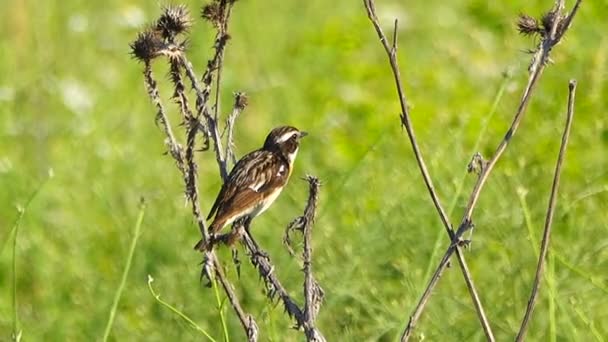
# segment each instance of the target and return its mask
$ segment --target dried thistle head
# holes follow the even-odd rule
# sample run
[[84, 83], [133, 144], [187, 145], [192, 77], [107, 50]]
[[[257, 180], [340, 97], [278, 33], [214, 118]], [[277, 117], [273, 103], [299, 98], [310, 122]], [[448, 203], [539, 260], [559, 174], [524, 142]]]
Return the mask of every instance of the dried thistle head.
[[520, 14], [517, 24], [518, 31], [522, 34], [527, 36], [532, 35], [538, 34], [542, 35], [543, 30], [539, 24], [538, 20], [528, 15], [524, 14]]
[[235, 102], [234, 107], [240, 110], [243, 110], [248, 104], [248, 98], [246, 94], [242, 92], [239, 92], [235, 93]]
[[148, 29], [144, 31], [137, 34], [137, 38], [131, 43], [130, 42], [131, 53], [133, 57], [143, 62], [148, 62], [159, 55], [165, 46], [161, 36], [154, 30]]
[[215, 1], [203, 6], [201, 10], [201, 16], [204, 20], [208, 21], [217, 27], [220, 25], [223, 15], [222, 6], [219, 1]]
[[163, 12], [156, 23], [156, 29], [161, 32], [163, 37], [166, 38], [171, 39], [177, 35], [187, 32], [192, 25], [192, 21], [189, 15], [189, 11], [185, 5], [178, 5], [176, 6], [168, 6], [163, 8]]

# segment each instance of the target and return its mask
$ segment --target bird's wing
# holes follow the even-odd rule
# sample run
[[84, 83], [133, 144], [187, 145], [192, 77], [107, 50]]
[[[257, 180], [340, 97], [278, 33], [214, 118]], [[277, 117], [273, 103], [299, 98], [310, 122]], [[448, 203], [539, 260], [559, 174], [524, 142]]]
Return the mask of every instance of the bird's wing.
[[288, 174], [288, 165], [281, 159], [274, 154], [270, 152], [262, 150], [258, 150], [248, 154], [241, 159], [232, 170], [226, 182], [223, 186], [213, 206], [208, 218], [209, 220], [215, 213], [218, 216], [231, 216], [233, 213], [242, 211], [250, 207], [261, 200], [271, 191], [276, 187], [283, 186], [287, 180]]

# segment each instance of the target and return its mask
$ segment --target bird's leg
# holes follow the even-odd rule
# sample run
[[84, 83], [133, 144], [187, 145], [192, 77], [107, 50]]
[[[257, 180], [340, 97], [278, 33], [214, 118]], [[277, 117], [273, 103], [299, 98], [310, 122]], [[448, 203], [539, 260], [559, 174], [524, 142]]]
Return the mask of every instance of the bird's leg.
[[251, 217], [247, 216], [244, 219], [243, 217], [242, 226], [245, 230], [244, 234], [248, 235], [245, 238], [249, 240], [254, 248], [252, 250], [255, 256], [264, 258], [268, 260], [269, 260], [269, 255], [261, 249], [253, 237], [250, 231], [250, 227], [252, 219]]

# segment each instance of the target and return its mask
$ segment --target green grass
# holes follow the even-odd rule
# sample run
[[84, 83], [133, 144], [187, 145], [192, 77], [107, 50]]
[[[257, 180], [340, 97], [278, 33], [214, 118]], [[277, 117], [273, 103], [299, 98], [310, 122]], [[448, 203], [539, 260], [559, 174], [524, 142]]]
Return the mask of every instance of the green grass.
[[[243, 340], [240, 324], [223, 297], [199, 282], [201, 256], [191, 249], [199, 234], [184, 201], [181, 177], [164, 149], [162, 132], [154, 125], [154, 108], [145, 95], [140, 65], [129, 56], [128, 45], [138, 30], [160, 13], [157, 1], [66, 1], [58, 2], [3, 1], [0, 5], [0, 190], [0, 243], [11, 242], [11, 230], [18, 218], [20, 227], [14, 256], [4, 247], [0, 255], [0, 340], [10, 340], [14, 322], [12, 298], [18, 298], [17, 314], [23, 341], [85, 341], [102, 339], [129, 252], [141, 196], [147, 199], [146, 215], [108, 340], [205, 340], [193, 323], [215, 339]], [[430, 201], [398, 119], [399, 107], [386, 57], [359, 1], [267, 1], [240, 1], [235, 7], [223, 75], [222, 109], [230, 108], [232, 91], [247, 91], [251, 102], [237, 122], [236, 140], [238, 156], [258, 147], [271, 127], [289, 123], [310, 132], [299, 153], [293, 180], [274, 206], [253, 223], [253, 234], [268, 251], [285, 286], [301, 302], [301, 266], [280, 244], [284, 226], [304, 208], [307, 186], [297, 178], [311, 172], [324, 182], [314, 240], [314, 274], [325, 290], [327, 299], [318, 317], [318, 326], [330, 341], [394, 341], [398, 337], [448, 239]], [[585, 0], [570, 32], [555, 51], [518, 133], [489, 180], [476, 209], [473, 249], [465, 254], [497, 340], [511, 340], [518, 329], [530, 291], [554, 165], [566, 109], [568, 79], [579, 80], [575, 119], [562, 177], [546, 276], [528, 334], [529, 340], [600, 341], [608, 336], [608, 278], [608, 122], [606, 118], [608, 79], [607, 1]], [[378, 0], [377, 9], [388, 30], [395, 15], [400, 19], [399, 58], [417, 135], [443, 204], [452, 209], [451, 220], [458, 221], [475, 178], [463, 174], [474, 151], [489, 157], [509, 125], [527, 76], [528, 55], [522, 52], [534, 44], [515, 33], [514, 20], [521, 11], [538, 15], [553, 2], [424, 1], [414, 2]], [[445, 272], [414, 334], [431, 341], [484, 339], [457, 266]], [[239, 280], [233, 268], [226, 269], [246, 310], [257, 318], [261, 341], [296, 341], [302, 339], [280, 307], [268, 303], [255, 270], [244, 259]], [[218, 190], [219, 180], [212, 153], [199, 153], [201, 204], [207, 211]], [[190, 56], [199, 74], [211, 51], [213, 31], [199, 20], [192, 29]], [[55, 176], [28, 206], [23, 218], [14, 208], [25, 205], [51, 169]], [[148, 289], [148, 274], [153, 276], [159, 290], [175, 310], [168, 310]], [[162, 82], [168, 69], [158, 62], [154, 71]], [[172, 92], [167, 82], [160, 84], [164, 98]], [[201, 2], [186, 1], [194, 14]], [[13, 260], [18, 264], [13, 297]], [[229, 261], [229, 251], [220, 250], [220, 258]], [[506, 81], [501, 73], [509, 69], [513, 76]]]

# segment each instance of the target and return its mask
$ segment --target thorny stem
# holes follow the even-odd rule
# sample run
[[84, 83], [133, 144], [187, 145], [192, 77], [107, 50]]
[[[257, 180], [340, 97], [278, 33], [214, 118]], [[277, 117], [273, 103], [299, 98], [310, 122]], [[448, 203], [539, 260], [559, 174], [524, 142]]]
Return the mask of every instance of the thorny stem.
[[527, 329], [535, 304], [539, 292], [540, 284], [544, 271], [545, 262], [548, 251], [550, 237], [552, 224], [557, 198], [557, 193], [559, 186], [561, 171], [570, 134], [574, 112], [574, 105], [576, 86], [576, 81], [572, 79], [569, 83], [569, 91], [567, 116], [564, 131], [562, 136], [560, 148], [556, 164], [552, 186], [545, 221], [543, 237], [534, 281], [530, 297], [522, 323], [516, 339], [518, 342], [524, 340]]
[[[368, 15], [388, 56], [395, 80], [396, 85], [401, 107], [401, 121], [407, 132], [418, 165], [424, 181], [435, 207], [448, 234], [452, 241], [454, 234], [451, 224], [447, 215], [440, 202], [417, 142], [411, 121], [405, 93], [402, 86], [399, 68], [396, 56], [397, 48], [397, 21], [395, 21], [392, 47], [389, 43], [381, 27], [375, 12], [375, 8], [373, 0], [364, 0], [364, 4], [366, 8]], [[475, 287], [465, 259], [458, 246], [455, 246], [460, 267], [484, 331], [488, 340], [493, 341], [494, 339], [491, 329]], [[411, 317], [408, 323], [408, 327], [402, 336], [402, 340], [407, 340], [413, 327], [419, 318], [428, 299], [428, 295], [423, 297]]]
[[[161, 54], [146, 49], [154, 48], [157, 43], [154, 36], [142, 34], [132, 46], [135, 56], [145, 62], [145, 82], [150, 96], [158, 109], [157, 120], [163, 127], [171, 153], [184, 177], [187, 196], [192, 206], [192, 212], [205, 242], [209, 237], [205, 221], [202, 215], [199, 201], [197, 164], [194, 159], [196, 148], [196, 135], [200, 129], [205, 135], [205, 145], [212, 139], [221, 177], [224, 182], [227, 178], [227, 159], [236, 159], [232, 150], [233, 128], [236, 118], [247, 104], [245, 94], [236, 93], [235, 107], [228, 119], [228, 135], [225, 156], [223, 153], [221, 137], [219, 133], [218, 121], [222, 64], [226, 43], [229, 37], [227, 31], [229, 18], [234, 1], [219, 0], [222, 13], [217, 30], [214, 58], [209, 60], [202, 78], [203, 89], [196, 76], [193, 67], [186, 57], [183, 47], [175, 44], [175, 34], [168, 37], [171, 48], [164, 42], [166, 53]], [[325, 341], [322, 335], [314, 326], [314, 321], [319, 308], [323, 294], [322, 290], [312, 277], [310, 236], [305, 237], [305, 286], [306, 307], [302, 310], [289, 295], [273, 272], [274, 268], [266, 254], [246, 231], [242, 240], [251, 256], [251, 260], [266, 283], [269, 299], [279, 295], [289, 315], [295, 318], [298, 326], [304, 329], [308, 341]], [[152, 77], [151, 60], [159, 55], [164, 55], [170, 59], [170, 67], [171, 79], [175, 87], [174, 97], [184, 120], [186, 131], [186, 149], [184, 154], [173, 133], [161, 102], [155, 81]], [[243, 311], [232, 286], [223, 272], [223, 268], [212, 248], [204, 252], [202, 276], [205, 275], [212, 281], [213, 274], [219, 280], [246, 334], [249, 341], [257, 341], [258, 328], [252, 317]], [[312, 227], [318, 192], [318, 180], [310, 176], [311, 192], [305, 214], [308, 219], [308, 235]], [[190, 111], [180, 68], [182, 67], [196, 94], [196, 116]], [[216, 74], [216, 92], [214, 112], [212, 116], [208, 104], [212, 87], [214, 71]], [[314, 193], [312, 187], [313, 179], [316, 186]]]
[[[220, 97], [221, 93], [220, 89], [221, 79], [221, 75], [223, 64], [224, 53], [225, 49], [221, 48], [218, 48], [218, 54], [216, 59], [216, 63], [215, 67], [217, 76], [216, 77], [216, 88], [214, 110], [214, 119], [217, 123], [218, 119], [218, 114], [220, 110]], [[218, 46], [222, 44], [221, 40], [226, 39], [229, 20], [230, 15], [232, 10], [233, 3], [229, 3], [225, 13], [225, 17], [223, 18], [220, 26], [217, 33], [216, 40], [216, 44], [220, 44]]]
[[307, 175], [306, 179], [309, 184], [309, 195], [304, 215], [295, 219], [286, 232], [287, 235], [290, 229], [297, 229], [302, 230], [304, 237], [303, 261], [304, 265], [303, 270], [305, 276], [304, 287], [305, 307], [300, 308], [284, 287], [274, 272], [274, 268], [266, 252], [262, 250], [250, 234], [248, 226], [250, 222], [245, 222], [245, 226], [238, 229], [243, 229], [242, 236], [242, 242], [246, 249], [253, 265], [257, 268], [260, 275], [266, 285], [268, 298], [272, 300], [278, 296], [283, 303], [285, 310], [289, 316], [295, 319], [297, 329], [303, 328], [307, 341], [325, 342], [325, 338], [315, 326], [315, 320], [323, 299], [324, 292], [314, 278], [312, 272], [312, 247], [311, 242], [312, 228], [316, 213], [320, 183], [316, 177]]
[[170, 155], [175, 159], [178, 169], [184, 174], [186, 173], [183, 161], [183, 155], [181, 146], [177, 142], [170, 125], [163, 106], [159, 93], [156, 81], [153, 76], [150, 61], [146, 61], [144, 68], [144, 73], [145, 85], [149, 96], [153, 102], [157, 109], [155, 121], [160, 124], [167, 138], [166, 144], [168, 145]]
[[[156, 80], [152, 77], [151, 59], [145, 59], [144, 79], [148, 94], [157, 108], [156, 122], [160, 123], [166, 136], [170, 154], [175, 161], [184, 178], [187, 196], [191, 203], [193, 216], [196, 220], [203, 239], [207, 240], [208, 234], [205, 222], [201, 214], [198, 191], [198, 185], [197, 166], [194, 160], [194, 154], [196, 142], [196, 135], [199, 129], [204, 130], [207, 139], [209, 128], [213, 128], [216, 153], [219, 165], [223, 165], [222, 176], [226, 174], [223, 161], [221, 142], [215, 120], [208, 120], [208, 126], [203, 125], [199, 118], [203, 112], [206, 119], [210, 118], [207, 105], [209, 90], [203, 91], [198, 83], [191, 64], [186, 58], [184, 51], [176, 55], [166, 55], [170, 58], [171, 72], [171, 79], [175, 87], [174, 97], [186, 124], [187, 140], [187, 146], [185, 156], [181, 147], [177, 142], [160, 98]], [[251, 316], [244, 313], [231, 285], [223, 273], [221, 264], [213, 251], [205, 251], [203, 263], [203, 273], [210, 277], [213, 273], [223, 286], [231, 305], [236, 313], [247, 335], [249, 341], [257, 341], [257, 325]], [[184, 87], [179, 68], [180, 64], [184, 68], [186, 75], [190, 80], [197, 96], [197, 117], [193, 115], [188, 106], [188, 100], [184, 92]], [[213, 76], [209, 72], [209, 79]]]
[[189, 102], [187, 96], [185, 92], [185, 88], [183, 80], [180, 69], [180, 63], [174, 58], [170, 60], [170, 73], [172, 81], [175, 86], [175, 90], [173, 96], [176, 103], [179, 107], [183, 120], [183, 124], [189, 124], [193, 118], [192, 112], [189, 106]]
[[247, 335], [248, 341], [253, 342], [258, 340], [258, 327], [255, 321], [251, 315], [247, 314], [243, 310], [231, 284], [227, 279], [222, 270], [223, 265], [219, 261], [213, 252], [212, 255], [215, 273], [223, 288], [241, 324]]
[[226, 121], [226, 128], [227, 132], [226, 143], [225, 157], [227, 162], [230, 161], [235, 165], [237, 161], [234, 151], [234, 128], [237, 118], [247, 105], [247, 98], [245, 94], [238, 91], [235, 95], [235, 100], [232, 112], [231, 113]]
[[[190, 80], [197, 97], [196, 105], [197, 109], [197, 120], [199, 123], [202, 115], [207, 122], [206, 126], [201, 125], [207, 134], [210, 134], [214, 144], [214, 150], [220, 170], [220, 174], [223, 181], [226, 179], [228, 174], [224, 155], [222, 153], [222, 144], [217, 121], [209, 114], [207, 103], [209, 98], [210, 88], [210, 82], [203, 91], [200, 85], [191, 64], [184, 55], [182, 58], [182, 66], [183, 66], [187, 76]], [[209, 72], [209, 76], [207, 78], [211, 83], [212, 74], [209, 70], [210, 66], [205, 73]]]
[[308, 175], [306, 178], [309, 184], [309, 197], [304, 214], [305, 222], [303, 227], [304, 245], [302, 256], [303, 256], [303, 271], [305, 276], [304, 287], [304, 295], [305, 299], [304, 310], [304, 330], [308, 341], [325, 341], [325, 339], [315, 327], [315, 320], [323, 300], [324, 292], [313, 276], [312, 269], [312, 231], [316, 213], [320, 183], [316, 177]]

